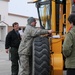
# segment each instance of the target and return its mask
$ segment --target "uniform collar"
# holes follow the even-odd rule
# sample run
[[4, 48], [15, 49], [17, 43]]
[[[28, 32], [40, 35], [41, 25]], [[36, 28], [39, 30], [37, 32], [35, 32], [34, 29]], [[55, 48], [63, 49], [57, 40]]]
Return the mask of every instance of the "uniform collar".
[[75, 32], [75, 26], [73, 26], [72, 29], [73, 32]]

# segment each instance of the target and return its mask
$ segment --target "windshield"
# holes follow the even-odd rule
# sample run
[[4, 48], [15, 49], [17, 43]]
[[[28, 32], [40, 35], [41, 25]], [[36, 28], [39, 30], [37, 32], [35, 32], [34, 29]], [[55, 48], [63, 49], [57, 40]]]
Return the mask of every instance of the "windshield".
[[50, 14], [51, 15], [50, 2], [50, 0], [40, 0], [38, 1], [39, 7], [36, 9], [38, 9], [39, 19], [40, 17], [39, 21], [40, 19], [40, 23], [44, 28], [45, 29], [51, 29], [51, 21], [50, 16], [51, 18]]

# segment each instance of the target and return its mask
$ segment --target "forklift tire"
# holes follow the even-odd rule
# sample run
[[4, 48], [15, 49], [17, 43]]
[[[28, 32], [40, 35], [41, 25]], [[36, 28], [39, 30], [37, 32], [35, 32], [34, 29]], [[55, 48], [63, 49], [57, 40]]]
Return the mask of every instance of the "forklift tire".
[[49, 46], [49, 42], [47, 37], [36, 37], [33, 42], [33, 46], [32, 55], [32, 75], [50, 75], [50, 55]]

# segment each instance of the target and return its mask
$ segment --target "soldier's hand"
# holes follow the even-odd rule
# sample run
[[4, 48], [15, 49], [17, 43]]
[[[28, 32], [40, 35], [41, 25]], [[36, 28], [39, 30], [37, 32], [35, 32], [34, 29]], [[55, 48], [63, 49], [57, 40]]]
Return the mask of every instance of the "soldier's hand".
[[8, 51], [10, 50], [6, 49], [6, 53], [8, 53]]
[[50, 30], [48, 30], [49, 35], [50, 34], [55, 32], [56, 31]]

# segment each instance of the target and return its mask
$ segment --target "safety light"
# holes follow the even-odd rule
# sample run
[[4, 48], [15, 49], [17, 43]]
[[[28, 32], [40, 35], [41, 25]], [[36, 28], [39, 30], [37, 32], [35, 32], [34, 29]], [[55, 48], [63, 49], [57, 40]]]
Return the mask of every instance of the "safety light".
[[75, 3], [75, 0], [73, 0], [73, 3]]

